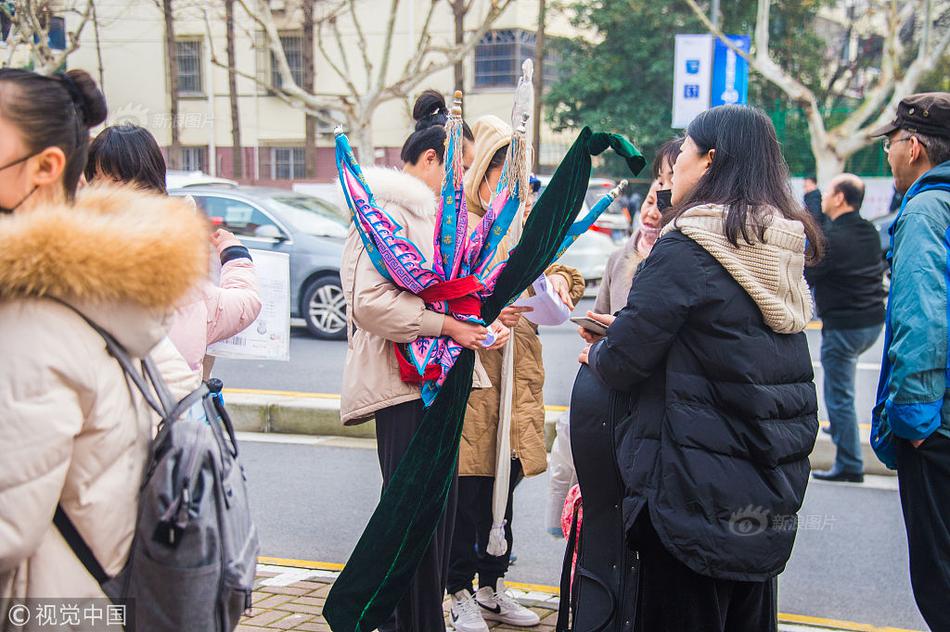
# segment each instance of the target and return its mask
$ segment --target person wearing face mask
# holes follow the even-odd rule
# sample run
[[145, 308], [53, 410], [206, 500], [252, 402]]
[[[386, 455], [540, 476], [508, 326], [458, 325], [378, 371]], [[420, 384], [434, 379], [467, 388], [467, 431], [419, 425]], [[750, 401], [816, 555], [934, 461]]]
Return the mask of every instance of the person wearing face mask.
[[[231, 337], [246, 329], [256, 319], [262, 308], [253, 261], [247, 248], [229, 231], [218, 229], [209, 234], [209, 241], [220, 268], [218, 284], [213, 283], [210, 278], [193, 289], [177, 308], [169, 332], [169, 337], [193, 370], [205, 378], [210, 376], [210, 357], [206, 357], [208, 346]], [[92, 142], [85, 171], [86, 180], [90, 183], [109, 182], [130, 184], [161, 195], [166, 195], [165, 181], [166, 165], [156, 140], [147, 129], [133, 125], [106, 127]]]
[[125, 375], [87, 319], [109, 332], [137, 360], [151, 355], [175, 397], [183, 397], [200, 383], [166, 337], [167, 320], [179, 300], [207, 273], [206, 226], [184, 202], [120, 187], [89, 187], [76, 195], [89, 147], [89, 129], [106, 119], [106, 101], [91, 77], [81, 69], [51, 76], [0, 68], [0, 363], [0, 567], [0, 598], [106, 598], [99, 586], [53, 525], [53, 515], [59, 505], [110, 576], [124, 567], [134, 532], [139, 492], [157, 419], [135, 388], [130, 391]]
[[[818, 227], [789, 191], [787, 168], [770, 119], [757, 109], [741, 106], [718, 106], [698, 115], [689, 126], [673, 170], [671, 210], [650, 255], [640, 267], [625, 306], [611, 321], [605, 338], [582, 351], [571, 412], [598, 411], [609, 398], [611, 413], [597, 419], [616, 431], [614, 447], [618, 480], [614, 502], [622, 516], [623, 536], [610, 542], [615, 556], [632, 549], [640, 560], [634, 587], [617, 594], [620, 612], [635, 610], [634, 631], [692, 632], [777, 631], [775, 577], [784, 570], [795, 538], [797, 517], [809, 478], [809, 461], [818, 429], [817, 404], [811, 359], [804, 330], [811, 316], [810, 294], [803, 273], [806, 260], [820, 257], [822, 238]], [[578, 471], [585, 504], [585, 557], [593, 546], [588, 539], [588, 493], [579, 461]]]
[[[423, 418], [424, 409], [419, 385], [402, 381], [394, 353], [394, 343], [409, 343], [422, 336], [448, 336], [467, 349], [481, 349], [489, 334], [484, 326], [460, 321], [428, 309], [421, 298], [392, 284], [376, 270], [355, 227], [351, 227], [344, 249], [341, 276], [347, 308], [348, 344], [343, 377], [341, 415], [344, 425], [360, 424], [375, 418], [378, 454], [384, 487], [389, 483]], [[427, 260], [432, 260], [438, 198], [445, 173], [444, 158], [448, 110], [443, 96], [432, 90], [421, 93], [414, 106], [415, 130], [406, 140], [401, 153], [403, 170], [363, 166], [362, 170], [377, 203], [404, 229], [401, 235], [414, 243]], [[448, 562], [448, 549], [452, 536], [457, 488], [453, 487], [448, 496], [446, 515], [412, 579], [412, 584], [389, 621], [379, 629], [383, 632], [443, 632], [445, 627], [442, 605]], [[462, 160], [466, 166], [472, 164], [472, 132], [466, 128]], [[473, 387], [478, 388], [490, 384], [481, 367], [476, 365]], [[502, 346], [508, 339], [504, 330], [493, 345]]]
[[[527, 308], [509, 307], [498, 318], [515, 336], [513, 399], [511, 419], [511, 469], [505, 533], [508, 544], [505, 555], [493, 556], [486, 552], [493, 520], [492, 502], [496, 471], [496, 455], [503, 354], [501, 349], [480, 351], [478, 355], [491, 380], [491, 388], [473, 391], [467, 407], [459, 453], [459, 492], [447, 590], [452, 596], [451, 619], [457, 632], [487, 632], [486, 619], [523, 627], [539, 624], [538, 616], [512, 599], [504, 589], [504, 578], [510, 562], [511, 546], [512, 493], [522, 477], [542, 474], [547, 467], [544, 437], [544, 410], [543, 397], [544, 371], [540, 341], [536, 326], [523, 317]], [[489, 206], [502, 172], [512, 133], [511, 127], [496, 116], [484, 116], [474, 123], [474, 164], [464, 177], [470, 227], [480, 222]], [[570, 308], [583, 296], [584, 282], [580, 272], [554, 263], [546, 272], [546, 276], [563, 302]], [[497, 259], [506, 259], [513, 244], [503, 241]], [[473, 582], [477, 573], [480, 588], [474, 593]]]

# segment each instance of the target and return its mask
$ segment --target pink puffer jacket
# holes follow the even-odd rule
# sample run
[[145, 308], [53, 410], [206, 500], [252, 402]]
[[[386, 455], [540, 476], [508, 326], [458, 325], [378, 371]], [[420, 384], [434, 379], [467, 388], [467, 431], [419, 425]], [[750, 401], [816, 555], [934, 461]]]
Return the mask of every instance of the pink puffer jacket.
[[190, 293], [176, 311], [168, 336], [193, 370], [200, 374], [202, 370], [202, 363], [209, 345], [228, 338], [244, 330], [257, 318], [262, 306], [260, 299], [254, 266], [247, 249], [234, 237], [220, 241], [217, 247], [221, 261], [220, 284], [216, 285], [209, 280], [204, 281]]

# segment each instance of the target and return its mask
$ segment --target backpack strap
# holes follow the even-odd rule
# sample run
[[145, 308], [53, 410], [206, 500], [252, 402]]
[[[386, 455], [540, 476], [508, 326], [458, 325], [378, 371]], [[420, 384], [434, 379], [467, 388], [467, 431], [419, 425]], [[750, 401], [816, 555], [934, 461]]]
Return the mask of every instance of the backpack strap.
[[73, 552], [87, 570], [101, 586], [111, 579], [96, 558], [94, 554], [80, 534], [71, 520], [66, 514], [61, 504], [58, 504], [54, 515], [53, 522]]
[[560, 600], [555, 632], [571, 632], [571, 625], [570, 618], [575, 605], [572, 592], [572, 582], [574, 566], [574, 554], [577, 549], [578, 539], [578, 519], [580, 504], [576, 503], [574, 508], [569, 535], [563, 561], [560, 588]]
[[[108, 332], [102, 328], [75, 307], [64, 301], [55, 297], [48, 298], [70, 309], [78, 315], [95, 331], [104, 339], [109, 354], [116, 359], [123, 371], [134, 384], [148, 405], [165, 420], [168, 414], [168, 409], [163, 406], [164, 402], [156, 401], [141, 372], [136, 369], [131, 358], [119, 342]], [[160, 399], [163, 394], [159, 393]]]

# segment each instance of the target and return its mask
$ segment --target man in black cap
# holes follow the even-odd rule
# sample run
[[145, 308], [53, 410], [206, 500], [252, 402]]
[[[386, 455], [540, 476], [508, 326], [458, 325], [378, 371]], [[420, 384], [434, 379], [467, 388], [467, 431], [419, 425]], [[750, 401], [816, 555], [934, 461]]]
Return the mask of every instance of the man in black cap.
[[919, 609], [932, 630], [950, 630], [950, 609], [947, 600], [950, 590], [950, 395], [950, 223], [950, 93], [928, 93], [909, 96], [899, 104], [895, 120], [872, 134], [882, 136], [898, 192], [904, 195], [901, 208], [890, 229], [891, 247], [888, 256], [892, 271], [891, 291], [886, 319], [885, 346], [877, 400], [872, 417], [872, 444], [880, 460], [898, 472], [901, 503], [908, 537], [911, 581]]

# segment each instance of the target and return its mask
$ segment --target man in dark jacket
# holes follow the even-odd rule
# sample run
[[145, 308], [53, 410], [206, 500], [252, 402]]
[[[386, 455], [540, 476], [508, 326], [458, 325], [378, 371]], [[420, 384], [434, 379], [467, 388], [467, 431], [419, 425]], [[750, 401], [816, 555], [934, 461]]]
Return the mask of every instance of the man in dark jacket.
[[804, 189], [804, 203], [805, 207], [820, 226], [824, 224], [824, 217], [822, 211], [822, 194], [818, 187], [817, 181], [814, 176], [806, 176], [803, 183]]
[[876, 342], [884, 322], [883, 264], [879, 252], [879, 236], [874, 226], [859, 215], [865, 189], [861, 179], [851, 174], [842, 174], [832, 180], [823, 196], [822, 207], [825, 218], [826, 253], [820, 265], [805, 269], [805, 276], [815, 293], [818, 313], [823, 321], [821, 359], [824, 376], [824, 397], [830, 420], [831, 436], [837, 448], [835, 463], [831, 470], [813, 472], [812, 476], [819, 480], [863, 482], [863, 466], [857, 417], [854, 402], [855, 376], [858, 358]]
[[950, 609], [946, 606], [950, 589], [950, 439], [950, 350], [948, 346], [948, 301], [950, 297], [950, 129], [950, 92], [911, 95], [899, 103], [896, 120], [874, 133], [885, 136], [884, 146], [898, 191], [904, 194], [900, 212], [890, 228], [891, 246], [888, 256], [892, 270], [891, 292], [886, 320], [885, 349], [877, 400], [872, 419], [872, 443], [879, 458], [898, 473], [901, 500], [908, 541], [911, 581], [918, 606], [931, 630], [950, 630]]

